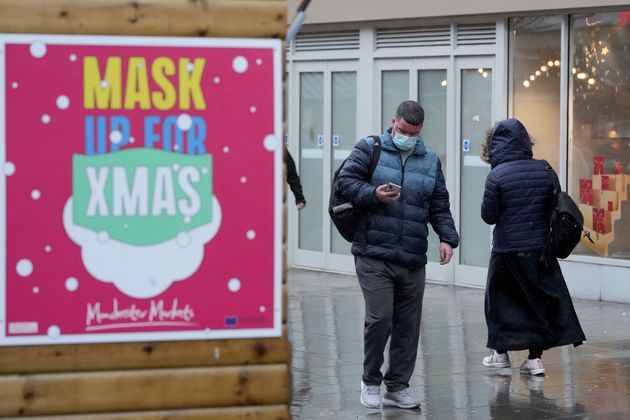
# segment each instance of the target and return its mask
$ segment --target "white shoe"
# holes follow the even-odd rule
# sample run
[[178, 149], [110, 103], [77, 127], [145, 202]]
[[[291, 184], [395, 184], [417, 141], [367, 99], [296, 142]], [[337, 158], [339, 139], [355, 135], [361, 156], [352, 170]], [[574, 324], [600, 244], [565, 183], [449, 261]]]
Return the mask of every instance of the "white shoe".
[[483, 358], [482, 362], [484, 366], [488, 367], [499, 368], [507, 368], [511, 367], [511, 363], [507, 352], [502, 354], [499, 353], [495, 350], [491, 349], [490, 355]]
[[524, 374], [533, 375], [545, 375], [545, 370], [543, 366], [542, 362], [540, 358], [534, 359], [528, 359], [524, 361], [520, 368], [520, 372]]
[[365, 407], [370, 408], [381, 408], [381, 403], [380, 386], [375, 386], [366, 385], [362, 380], [361, 385], [361, 392], [360, 401]]
[[408, 389], [404, 389], [399, 391], [391, 392], [387, 391], [384, 395], [382, 402], [383, 407], [415, 408], [420, 407], [421, 403], [410, 393]]

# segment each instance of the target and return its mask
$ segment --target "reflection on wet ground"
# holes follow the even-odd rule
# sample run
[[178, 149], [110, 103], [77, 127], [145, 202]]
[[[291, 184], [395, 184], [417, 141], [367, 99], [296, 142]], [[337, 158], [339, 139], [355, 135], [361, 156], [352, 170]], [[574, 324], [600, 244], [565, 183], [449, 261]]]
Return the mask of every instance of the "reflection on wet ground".
[[365, 408], [359, 403], [362, 357], [363, 301], [356, 277], [302, 270], [289, 270], [289, 299], [288, 334], [293, 346], [292, 366], [293, 396], [291, 411], [295, 419], [622, 419], [630, 419], [630, 305], [615, 304], [575, 299], [575, 307], [588, 340], [583, 346], [555, 348], [544, 353], [543, 360], [548, 375], [534, 378], [519, 373], [518, 367], [527, 356], [526, 352], [511, 352], [512, 369], [489, 371], [480, 362], [487, 351], [485, 347], [486, 329], [483, 312], [483, 290], [430, 284], [426, 287], [420, 344], [415, 372], [411, 381], [411, 389], [422, 401], [421, 410], [406, 410], [391, 408], [379, 410]]

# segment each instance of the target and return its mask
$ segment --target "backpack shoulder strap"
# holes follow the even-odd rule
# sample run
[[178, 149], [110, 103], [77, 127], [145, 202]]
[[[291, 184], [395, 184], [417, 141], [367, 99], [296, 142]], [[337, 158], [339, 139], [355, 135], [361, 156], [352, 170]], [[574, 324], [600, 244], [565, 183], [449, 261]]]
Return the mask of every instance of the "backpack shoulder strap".
[[548, 161], [544, 160], [542, 160], [550, 174], [552, 179], [555, 191], [555, 194], [559, 193], [562, 190], [559, 181], [557, 174], [553, 168], [549, 163]]
[[369, 170], [369, 176], [368, 180], [370, 181], [378, 163], [380, 157], [381, 147], [381, 140], [379, 136], [373, 135], [369, 136], [374, 140], [374, 144], [372, 150], [371, 160], [371, 164]]
[[540, 256], [539, 261], [547, 266], [548, 262], [547, 259], [551, 257], [550, 249], [552, 241], [551, 222], [553, 219], [553, 214], [556, 207], [557, 197], [560, 190], [559, 180], [555, 171], [548, 161], [542, 160], [548, 172], [551, 177], [554, 188], [552, 199], [552, 202], [549, 209], [548, 219], [549, 223], [549, 228], [545, 240], [545, 244], [544, 249]]

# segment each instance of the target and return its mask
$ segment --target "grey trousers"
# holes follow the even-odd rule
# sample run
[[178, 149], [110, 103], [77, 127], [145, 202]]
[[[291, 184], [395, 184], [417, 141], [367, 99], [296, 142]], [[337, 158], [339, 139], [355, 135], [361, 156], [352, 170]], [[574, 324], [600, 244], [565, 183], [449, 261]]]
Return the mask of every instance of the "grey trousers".
[[[410, 270], [395, 264], [372, 258], [357, 256], [355, 260], [356, 270], [365, 301], [364, 346], [364, 369], [362, 378], [365, 385], [379, 385], [384, 382], [388, 391], [393, 392], [407, 388], [415, 367], [419, 338], [422, 304], [425, 286], [425, 268]], [[389, 353], [389, 367], [383, 378], [381, 370], [384, 360], [384, 351], [390, 334], [391, 338]]]

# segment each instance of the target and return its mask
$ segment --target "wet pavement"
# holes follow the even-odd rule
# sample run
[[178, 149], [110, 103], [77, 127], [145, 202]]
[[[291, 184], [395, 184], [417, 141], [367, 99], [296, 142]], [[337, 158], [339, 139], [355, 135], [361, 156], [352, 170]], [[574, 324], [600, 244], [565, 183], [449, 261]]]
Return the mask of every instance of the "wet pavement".
[[292, 365], [293, 396], [291, 411], [295, 419], [551, 419], [630, 419], [630, 305], [583, 300], [574, 300], [575, 307], [588, 341], [580, 347], [567, 346], [546, 351], [542, 357], [547, 376], [534, 378], [520, 374], [518, 368], [528, 355], [526, 351], [510, 353], [513, 368], [490, 371], [480, 363], [487, 352], [485, 342], [487, 333], [483, 312], [483, 290], [428, 283], [425, 292], [420, 344], [415, 371], [409, 387], [422, 401], [421, 410], [388, 409], [367, 409], [359, 403], [363, 353], [362, 335], [364, 310], [362, 296], [355, 276], [291, 269], [289, 273], [289, 297], [288, 334], [293, 346]]

